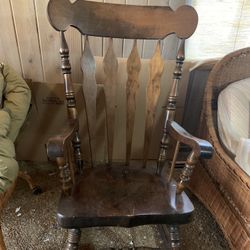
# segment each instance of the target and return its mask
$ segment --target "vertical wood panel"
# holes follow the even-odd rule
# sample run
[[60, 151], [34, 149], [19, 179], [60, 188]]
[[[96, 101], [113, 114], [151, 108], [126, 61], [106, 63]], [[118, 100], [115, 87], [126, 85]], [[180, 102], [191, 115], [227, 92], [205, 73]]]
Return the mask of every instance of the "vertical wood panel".
[[[75, 83], [81, 83], [82, 81], [82, 72], [80, 68], [80, 63], [82, 52], [82, 48], [81, 43], [82, 43], [81, 39], [81, 35], [79, 31], [72, 27], [71, 27], [65, 32], [66, 34], [65, 35], [69, 48], [70, 56], [70, 60], [72, 71], [71, 69], [72, 75], [72, 81]], [[53, 53], [57, 53], [56, 51]]]
[[[18, 0], [20, 1], [11, 0], [11, 4], [13, 12], [14, 20], [18, 44], [20, 53], [20, 57], [23, 71], [23, 77], [28, 78], [35, 79], [39, 81], [44, 81], [43, 76], [41, 58], [38, 40], [38, 36], [37, 32], [34, 7], [33, 0]], [[32, 39], [31, 35], [32, 33]]]
[[[226, 1], [218, 1], [192, 0], [192, 4], [195, 8], [199, 16], [199, 23], [196, 30], [191, 38], [187, 40], [187, 45], [186, 58], [199, 59], [204, 59], [220, 57], [234, 50], [234, 45], [236, 38], [238, 35], [239, 20], [241, 19], [243, 3], [248, 1], [243, 0], [233, 1], [228, 0]], [[244, 37], [247, 43], [249, 42], [248, 37]], [[249, 22], [247, 25], [249, 26]]]
[[175, 10], [181, 6], [187, 4], [187, 0], [169, 0], [169, 6], [174, 10]]
[[243, 1], [242, 4], [241, 17], [239, 21], [238, 29], [236, 39], [235, 38], [234, 50], [239, 49], [244, 47], [249, 46], [250, 42], [249, 36], [250, 32], [250, 1]]
[[103, 38], [99, 37], [90, 37], [89, 35], [89, 38], [90, 46], [94, 56], [98, 56], [102, 57], [103, 55]]
[[[117, 57], [122, 57], [123, 55], [123, 39], [113, 39], [113, 41], [114, 51]], [[104, 0], [105, 3], [112, 3], [121, 4], [125, 4], [125, 0]], [[104, 54], [107, 50], [109, 45], [109, 40], [108, 38], [104, 38], [104, 42], [103, 46], [104, 50]]]
[[[56, 31], [52, 28], [48, 22], [46, 11], [48, 0], [41, 1], [37, 0], [18, 1], [14, 0], [2, 0], [0, 8], [1, 20], [0, 28], [3, 35], [0, 38], [0, 59], [8, 63], [15, 68], [17, 72], [24, 73], [24, 77], [30, 77], [35, 81], [62, 82], [60, 67], [59, 52], [59, 36]], [[81, 38], [74, 29], [70, 28], [66, 33], [66, 36], [71, 54], [72, 74], [72, 78], [74, 82], [81, 82], [82, 74], [79, 66], [80, 56], [82, 51]], [[132, 47], [133, 41], [118, 39], [114, 39], [114, 48], [117, 56], [121, 56], [128, 57]], [[106, 38], [104, 43], [102, 38], [89, 37], [90, 45], [94, 55], [103, 57], [103, 53], [107, 50], [108, 44]], [[168, 5], [169, 0], [105, 0], [105, 2], [116, 3], [122, 3], [138, 5]], [[146, 59], [152, 56], [156, 42], [147, 41], [144, 46], [142, 41], [138, 41], [138, 49]], [[163, 49], [164, 57], [173, 58], [171, 51], [175, 51], [175, 47], [171, 48], [172, 45], [167, 42], [170, 48], [167, 52], [164, 45]], [[172, 1], [170, 5], [175, 7], [185, 0]], [[13, 24], [12, 15], [12, 11], [10, 3], [12, 3], [15, 26]], [[93, 1], [104, 2], [104, 0], [90, 0]], [[32, 33], [32, 39], [29, 38]], [[144, 48], [142, 52], [142, 47]]]
[[[60, 66], [60, 59], [59, 50], [60, 46], [59, 39], [59, 33], [53, 29], [48, 20], [47, 15], [47, 8], [48, 0], [41, 1], [37, 0], [34, 0], [37, 19], [38, 29], [38, 33], [41, 51], [42, 63], [44, 71], [44, 80], [47, 82], [62, 82], [62, 76]], [[82, 52], [81, 40], [81, 36], [78, 31], [73, 28], [69, 28], [66, 32], [66, 37], [70, 52], [70, 60], [72, 68], [72, 78], [73, 82], [82, 82], [82, 73], [80, 67], [80, 60]]]
[[60, 66], [60, 59], [59, 50], [60, 46], [59, 37], [59, 33], [54, 30], [48, 21], [46, 9], [47, 9], [48, 0], [39, 1], [41, 0], [35, 0], [35, 6], [37, 19], [39, 36], [40, 42], [42, 60], [44, 71], [44, 80], [47, 82], [52, 82], [56, 83], [62, 82], [62, 78]]
[[3, 61], [8, 64], [15, 69], [18, 73], [22, 73], [20, 61], [18, 48], [17, 44], [15, 31], [13, 22], [11, 9], [9, 0], [1, 0], [0, 9], [1, 22], [0, 23], [1, 36], [0, 37], [0, 60]]

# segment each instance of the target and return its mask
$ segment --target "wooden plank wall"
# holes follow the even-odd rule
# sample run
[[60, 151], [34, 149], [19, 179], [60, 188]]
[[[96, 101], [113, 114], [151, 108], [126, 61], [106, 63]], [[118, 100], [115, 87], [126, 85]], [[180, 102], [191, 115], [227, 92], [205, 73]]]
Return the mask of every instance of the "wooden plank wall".
[[[46, 11], [48, 0], [1, 0], [0, 11], [0, 27], [1, 31], [0, 42], [0, 60], [10, 65], [25, 78], [30, 78], [34, 81], [43, 82], [51, 82], [58, 83], [62, 82], [62, 78], [60, 70], [59, 45], [59, 39], [58, 34], [49, 24]], [[72, 77], [74, 82], [81, 82], [82, 76], [79, 64], [80, 59], [83, 49], [84, 40], [78, 32], [71, 27], [66, 33], [66, 37], [68, 42], [71, 53]], [[185, 0], [93, 0], [93, 1], [118, 3], [144, 5], [169, 5], [174, 9], [183, 4], [185, 4]], [[114, 39], [115, 54], [119, 57], [128, 57], [132, 47], [132, 41], [119, 39]], [[107, 39], [96, 38], [90, 37], [90, 46], [95, 56], [103, 56], [107, 49], [108, 44]], [[163, 55], [165, 59], [174, 59], [176, 50], [176, 39], [174, 35], [167, 38], [162, 44]], [[138, 41], [139, 54], [144, 58], [150, 58], [154, 51], [156, 41]], [[74, 2], [74, 0], [69, 1]]]

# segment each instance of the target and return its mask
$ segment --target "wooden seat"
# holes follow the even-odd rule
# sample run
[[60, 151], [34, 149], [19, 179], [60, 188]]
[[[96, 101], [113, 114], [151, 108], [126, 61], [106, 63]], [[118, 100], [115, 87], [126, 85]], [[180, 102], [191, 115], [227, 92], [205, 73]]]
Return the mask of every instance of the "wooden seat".
[[[182, 74], [182, 66], [185, 58], [184, 53], [185, 40], [192, 35], [196, 28], [198, 20], [197, 14], [191, 6], [183, 6], [174, 11], [169, 7], [138, 6], [102, 3], [79, 0], [72, 3], [68, 0], [50, 0], [48, 6], [48, 15], [51, 25], [60, 32], [61, 42], [60, 50], [68, 116], [68, 123], [58, 135], [49, 139], [47, 146], [47, 153], [49, 158], [56, 161], [59, 167], [62, 186], [62, 194], [59, 204], [57, 216], [59, 224], [70, 231], [67, 242], [67, 249], [77, 249], [79, 245], [81, 228], [100, 226], [120, 226], [129, 227], [147, 224], [169, 224], [172, 249], [177, 249], [180, 245], [177, 225], [189, 222], [193, 211], [192, 203], [183, 191], [199, 158], [210, 158], [212, 154], [212, 147], [208, 142], [194, 137], [188, 133], [174, 121], [178, 91], [178, 87]], [[113, 38], [132, 39], [133, 43], [132, 49], [127, 61], [126, 104], [126, 141], [119, 141], [126, 145], [126, 157], [124, 157], [124, 165], [117, 166], [113, 160], [115, 118], [118, 69], [118, 64], [113, 45]], [[148, 160], [151, 139], [155, 136], [156, 108], [161, 90], [160, 82], [164, 69], [164, 61], [161, 55], [161, 40], [174, 32], [179, 39], [179, 47], [176, 57], [176, 66], [173, 73], [173, 81], [166, 106], [165, 119], [161, 142], [159, 142], [159, 155], [152, 169], [148, 166]], [[136, 111], [136, 98], [138, 94], [141, 63], [137, 47], [137, 39], [158, 40], [154, 54], [149, 64], [149, 77], [146, 88], [145, 121], [144, 136], [143, 140], [144, 144], [140, 168], [134, 165], [131, 159], [132, 143]], [[90, 40], [87, 36], [108, 37], [108, 47], [103, 62], [103, 69], [105, 80], [102, 87], [105, 100], [104, 106], [107, 144], [107, 161], [97, 168], [96, 154], [95, 150], [98, 143], [96, 135], [97, 127], [97, 85], [95, 77], [95, 59], [91, 51]], [[64, 33], [70, 25], [74, 27], [85, 37], [81, 66], [83, 73], [83, 82], [82, 86], [87, 125], [80, 124], [76, 107], [76, 101], [71, 78], [71, 68], [69, 60], [69, 51]], [[173, 180], [173, 173], [180, 143], [190, 146], [190, 152], [178, 182]], [[85, 135], [88, 136], [90, 157], [82, 154], [81, 149], [80, 128], [85, 127]], [[170, 168], [168, 166], [167, 150], [170, 146], [170, 137], [177, 141], [175, 153]], [[169, 172], [169, 177], [164, 174], [167, 168]]]
[[118, 226], [129, 227], [146, 224], [174, 223], [181, 224], [189, 222], [193, 210], [193, 206], [189, 199], [184, 192], [179, 196], [173, 198], [171, 194], [176, 193], [176, 183], [172, 182], [167, 182], [165, 178], [145, 171], [136, 170], [132, 167], [127, 171], [126, 166], [112, 167], [101, 166], [96, 168], [89, 168], [83, 171], [83, 174], [73, 190], [71, 196], [62, 195], [59, 205], [57, 214], [59, 225], [64, 228], [76, 228], [96, 226]]

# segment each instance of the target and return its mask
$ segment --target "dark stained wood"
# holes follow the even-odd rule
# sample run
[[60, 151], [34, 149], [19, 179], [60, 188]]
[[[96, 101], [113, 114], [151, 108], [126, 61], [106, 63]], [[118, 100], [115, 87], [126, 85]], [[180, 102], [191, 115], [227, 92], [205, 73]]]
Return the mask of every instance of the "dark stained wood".
[[180, 38], [187, 38], [191, 36], [195, 30], [198, 22], [198, 17], [196, 11], [190, 6], [183, 6], [174, 11], [169, 7], [143, 6], [138, 6], [114, 4], [91, 2], [83, 0], [79, 0], [72, 4], [71, 4], [69, 0], [50, 0], [48, 7], [48, 14], [51, 25], [58, 31], [65, 31], [69, 25], [76, 27], [82, 34], [86, 35], [119, 38], [142, 39], [163, 39], [168, 35], [174, 33]]
[[[69, 58], [69, 49], [66, 41], [64, 32], [60, 32], [60, 42], [61, 46], [60, 48], [61, 64], [61, 68], [63, 75], [64, 80], [65, 96], [67, 103], [67, 107], [69, 122], [71, 128], [66, 128], [68, 135], [65, 135], [65, 130], [63, 133], [65, 138], [64, 141], [60, 139], [59, 140], [61, 144], [59, 147], [63, 149], [61, 151], [66, 159], [66, 152], [64, 152], [64, 144], [69, 136], [71, 137], [72, 129], [74, 129], [74, 135], [73, 133], [72, 143], [74, 150], [75, 159], [75, 163], [78, 168], [76, 172], [80, 172], [83, 166], [82, 160], [81, 147], [81, 142], [78, 131], [79, 126], [78, 117], [76, 106], [76, 101], [71, 76], [71, 66]], [[55, 155], [53, 158], [62, 157], [62, 155]], [[48, 153], [51, 149], [48, 146]], [[73, 172], [71, 175], [74, 176]], [[55, 139], [59, 139], [54, 138], [52, 141]], [[58, 147], [56, 148], [61, 150]]]
[[[167, 125], [168, 121], [170, 121], [174, 120], [175, 116], [176, 107], [179, 88], [179, 83], [182, 77], [182, 67], [184, 62], [185, 56], [185, 41], [183, 38], [180, 42], [176, 58], [176, 64], [175, 69], [173, 73], [173, 80], [171, 90], [169, 94], [168, 101], [166, 106], [166, 110], [165, 119], [163, 130], [163, 134], [160, 145], [160, 150], [158, 160], [157, 168], [157, 172], [160, 174], [165, 164], [167, 157], [167, 151], [169, 147], [170, 141], [169, 136], [167, 132]], [[171, 178], [172, 172], [171, 170], [169, 178]]]
[[[76, 141], [75, 142], [78, 128], [77, 120], [71, 120], [68, 124], [64, 125], [64, 126], [59, 134], [52, 137], [48, 139], [46, 146], [48, 159], [53, 160], [51, 161], [56, 161], [59, 169], [59, 174], [62, 185], [62, 191], [68, 194], [70, 191], [75, 181], [75, 174], [82, 171], [83, 164], [81, 157], [81, 153], [79, 153], [78, 148], [80, 148], [80, 143]], [[74, 156], [72, 156], [72, 145], [73, 147], [73, 152]], [[77, 142], [78, 144], [76, 148]]]
[[78, 127], [78, 125], [76, 122], [72, 121], [65, 125], [59, 133], [59, 134], [49, 138], [47, 143], [46, 146], [47, 151], [47, 155], [49, 159], [54, 161], [58, 157], [63, 157], [64, 155], [64, 151], [66, 148], [66, 143], [70, 140], [74, 138], [75, 132]]
[[181, 250], [180, 236], [179, 233], [179, 226], [177, 225], [171, 225], [169, 226], [170, 236], [170, 245], [172, 250]]
[[72, 192], [71, 191], [73, 185], [73, 183], [72, 176], [71, 178], [72, 172], [71, 173], [70, 168], [69, 164], [66, 160], [65, 157], [57, 157], [56, 160], [59, 170], [59, 174], [60, 180], [62, 184], [62, 189], [63, 193], [68, 195]]
[[[11, 186], [6, 190], [6, 192], [0, 194], [0, 212], [2, 213], [4, 208], [8, 202], [10, 198], [11, 197], [14, 190], [15, 190], [16, 184], [17, 181], [15, 180]], [[0, 249], [2, 250], [6, 250], [6, 246], [5, 244], [3, 235], [2, 231], [1, 222], [0, 227]]]
[[[99, 226], [120, 226], [129, 227], [146, 224], [167, 224], [171, 226], [171, 237], [172, 249], [177, 249], [179, 245], [179, 239], [177, 225], [189, 222], [194, 208], [191, 202], [183, 190], [199, 157], [209, 158], [212, 154], [212, 147], [208, 142], [201, 140], [190, 135], [174, 121], [179, 82], [181, 78], [182, 66], [184, 59], [184, 39], [192, 35], [197, 25], [197, 14], [191, 6], [183, 6], [175, 11], [168, 7], [133, 6], [91, 2], [82, 0], [78, 0], [72, 5], [69, 0], [49, 0], [48, 13], [51, 25], [61, 33], [62, 39], [61, 53], [69, 120], [69, 124], [65, 132], [49, 140], [48, 149], [48, 155], [57, 160], [60, 170], [60, 174], [63, 186], [63, 191], [59, 204], [57, 218], [61, 227], [70, 228], [67, 243], [67, 249], [78, 249], [80, 237], [80, 228]], [[139, 84], [140, 60], [135, 42], [127, 64], [128, 79], [127, 84], [127, 142], [126, 164], [122, 166], [113, 166], [112, 160], [116, 103], [116, 96], [118, 64], [113, 45], [113, 38], [150, 39], [162, 39], [173, 32], [182, 39], [176, 61], [176, 67], [173, 74], [173, 84], [168, 101], [163, 136], [158, 164], [163, 166], [166, 162], [166, 157], [169, 136], [192, 147], [192, 152], [188, 158], [178, 184], [174, 181], [164, 178], [159, 171], [144, 169], [138, 169], [129, 160], [131, 149], [136, 106], [136, 95]], [[70, 68], [67, 45], [63, 33], [70, 25], [76, 27], [82, 34], [95, 36], [110, 37], [108, 49], [103, 61], [103, 66], [105, 77], [104, 85], [108, 146], [108, 153], [109, 165], [83, 169], [82, 174], [75, 177], [69, 172], [67, 150], [66, 144], [71, 141], [78, 129], [77, 113], [75, 108], [74, 93], [71, 87]], [[147, 159], [149, 147], [155, 120], [155, 111], [160, 93], [160, 82], [164, 67], [164, 62], [161, 57], [160, 40], [150, 64], [150, 75], [147, 87], [147, 97], [145, 133], [144, 165]], [[96, 97], [95, 64], [87, 39], [85, 46], [82, 68], [85, 77], [83, 89], [86, 101], [87, 111], [91, 121], [88, 125], [90, 134], [94, 137], [96, 108]], [[95, 147], [90, 142], [92, 153]]]
[[183, 192], [187, 185], [190, 180], [191, 176], [193, 172], [193, 170], [197, 163], [198, 159], [198, 158], [194, 152], [193, 150], [189, 155], [186, 161], [185, 166], [182, 170], [182, 172], [180, 176], [180, 181], [178, 182], [177, 189], [177, 194], [181, 194], [179, 193]]
[[[60, 50], [61, 62], [61, 67], [64, 79], [65, 97], [67, 103], [68, 123], [63, 128], [60, 134], [53, 137], [49, 138], [47, 145], [47, 154], [49, 159], [56, 161], [59, 169], [60, 174], [60, 178], [62, 185], [62, 192], [69, 194], [75, 179], [74, 176], [77, 171], [81, 171], [82, 166], [82, 162], [80, 146], [80, 139], [78, 135], [78, 131], [79, 125], [78, 120], [78, 116], [76, 108], [76, 104], [75, 95], [72, 83], [71, 76], [71, 67], [69, 59], [69, 49], [65, 37], [64, 32], [60, 32], [61, 44]], [[72, 164], [71, 158], [67, 149], [73, 146], [74, 152], [74, 158], [75, 162], [74, 167]], [[75, 163], [79, 170], [75, 171]]]
[[81, 231], [80, 229], [70, 229], [69, 231], [68, 229], [68, 234], [66, 250], [74, 250], [78, 249], [80, 241]]
[[91, 168], [85, 169], [81, 178], [75, 186], [71, 196], [62, 196], [60, 201], [57, 215], [60, 226], [67, 228], [77, 228], [93, 226], [118, 226], [130, 227], [143, 224], [157, 224], [161, 223], [172, 224], [187, 223], [191, 218], [191, 214], [193, 210], [193, 206], [188, 197], [183, 193], [180, 195], [175, 195], [176, 191], [176, 184], [173, 182], [169, 183], [162, 177], [140, 170], [130, 169], [125, 172], [123, 167], [116, 166], [111, 168], [102, 166], [93, 169]]
[[170, 136], [176, 140], [181, 142], [191, 147], [196, 157], [206, 158], [208, 159], [212, 157], [213, 152], [213, 148], [211, 144], [207, 141], [198, 138], [193, 136], [190, 134], [183, 128], [177, 123], [173, 121], [169, 121], [167, 125], [167, 130]]
[[[38, 195], [36, 194], [41, 194], [42, 192], [42, 191], [41, 187], [37, 185], [31, 177], [31, 176], [26, 173], [28, 172], [19, 171], [18, 176], [20, 178], [27, 182], [28, 185], [33, 194]], [[1, 243], [0, 245], [1, 247]]]
[[[72, 145], [70, 145], [70, 147], [72, 146], [74, 151], [74, 166], [76, 166], [76, 168], [74, 168], [75, 172], [76, 173], [80, 173], [82, 171], [83, 167], [83, 162], [81, 148], [81, 141], [79, 133], [79, 131], [77, 130], [74, 135], [74, 138], [72, 140]], [[74, 175], [74, 173], [71, 174]], [[72, 164], [71, 167], [73, 166]]]
[[66, 97], [68, 113], [69, 119], [77, 119], [76, 103], [74, 90], [73, 87], [71, 77], [71, 65], [69, 59], [69, 50], [68, 45], [66, 41], [64, 32], [60, 32], [60, 42], [61, 46], [60, 48], [61, 64], [61, 68], [63, 75], [64, 79], [65, 91], [65, 97]]

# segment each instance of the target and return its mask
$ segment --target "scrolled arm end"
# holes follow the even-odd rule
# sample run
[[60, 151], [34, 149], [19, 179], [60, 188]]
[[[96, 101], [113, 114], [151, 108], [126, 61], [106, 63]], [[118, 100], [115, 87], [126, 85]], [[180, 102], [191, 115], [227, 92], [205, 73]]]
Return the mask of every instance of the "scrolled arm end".
[[181, 194], [187, 185], [191, 177], [194, 168], [199, 158], [204, 158], [208, 159], [212, 157], [213, 153], [213, 148], [211, 144], [209, 142], [193, 136], [190, 134], [183, 128], [175, 122], [173, 121], [169, 121], [167, 125], [167, 130], [170, 136], [174, 138], [176, 140], [185, 144], [189, 146], [192, 150], [187, 159], [184, 167], [180, 176], [180, 180], [177, 185], [177, 194]]
[[167, 125], [167, 129], [170, 136], [174, 138], [174, 139], [183, 143], [191, 147], [194, 154], [197, 158], [204, 158], [208, 159], [212, 157], [213, 153], [213, 148], [211, 144], [207, 141], [193, 136], [189, 133], [177, 123], [174, 121], [169, 121]]
[[47, 141], [46, 147], [47, 155], [49, 160], [56, 161], [56, 158], [59, 157], [63, 157], [64, 155], [64, 142], [62, 138], [58, 135], [59, 136], [56, 136], [49, 138], [48, 143]]
[[58, 166], [59, 170], [59, 174], [62, 185], [62, 190], [65, 195], [66, 195], [70, 194], [73, 182], [74, 182], [74, 173], [66, 159], [67, 159], [66, 154], [67, 156], [67, 146], [69, 142], [70, 144], [75, 135], [78, 129], [78, 124], [76, 120], [72, 120], [65, 126], [60, 134], [50, 138], [49, 139], [46, 145], [47, 149], [47, 155], [49, 159], [56, 162]]
[[78, 126], [77, 122], [71, 121], [65, 126], [60, 134], [52, 137], [48, 139], [48, 141], [46, 145], [47, 153], [48, 158], [55, 161], [57, 157], [62, 157], [64, 156], [65, 146], [66, 142], [71, 139], [72, 139], [75, 134], [76, 131]]

